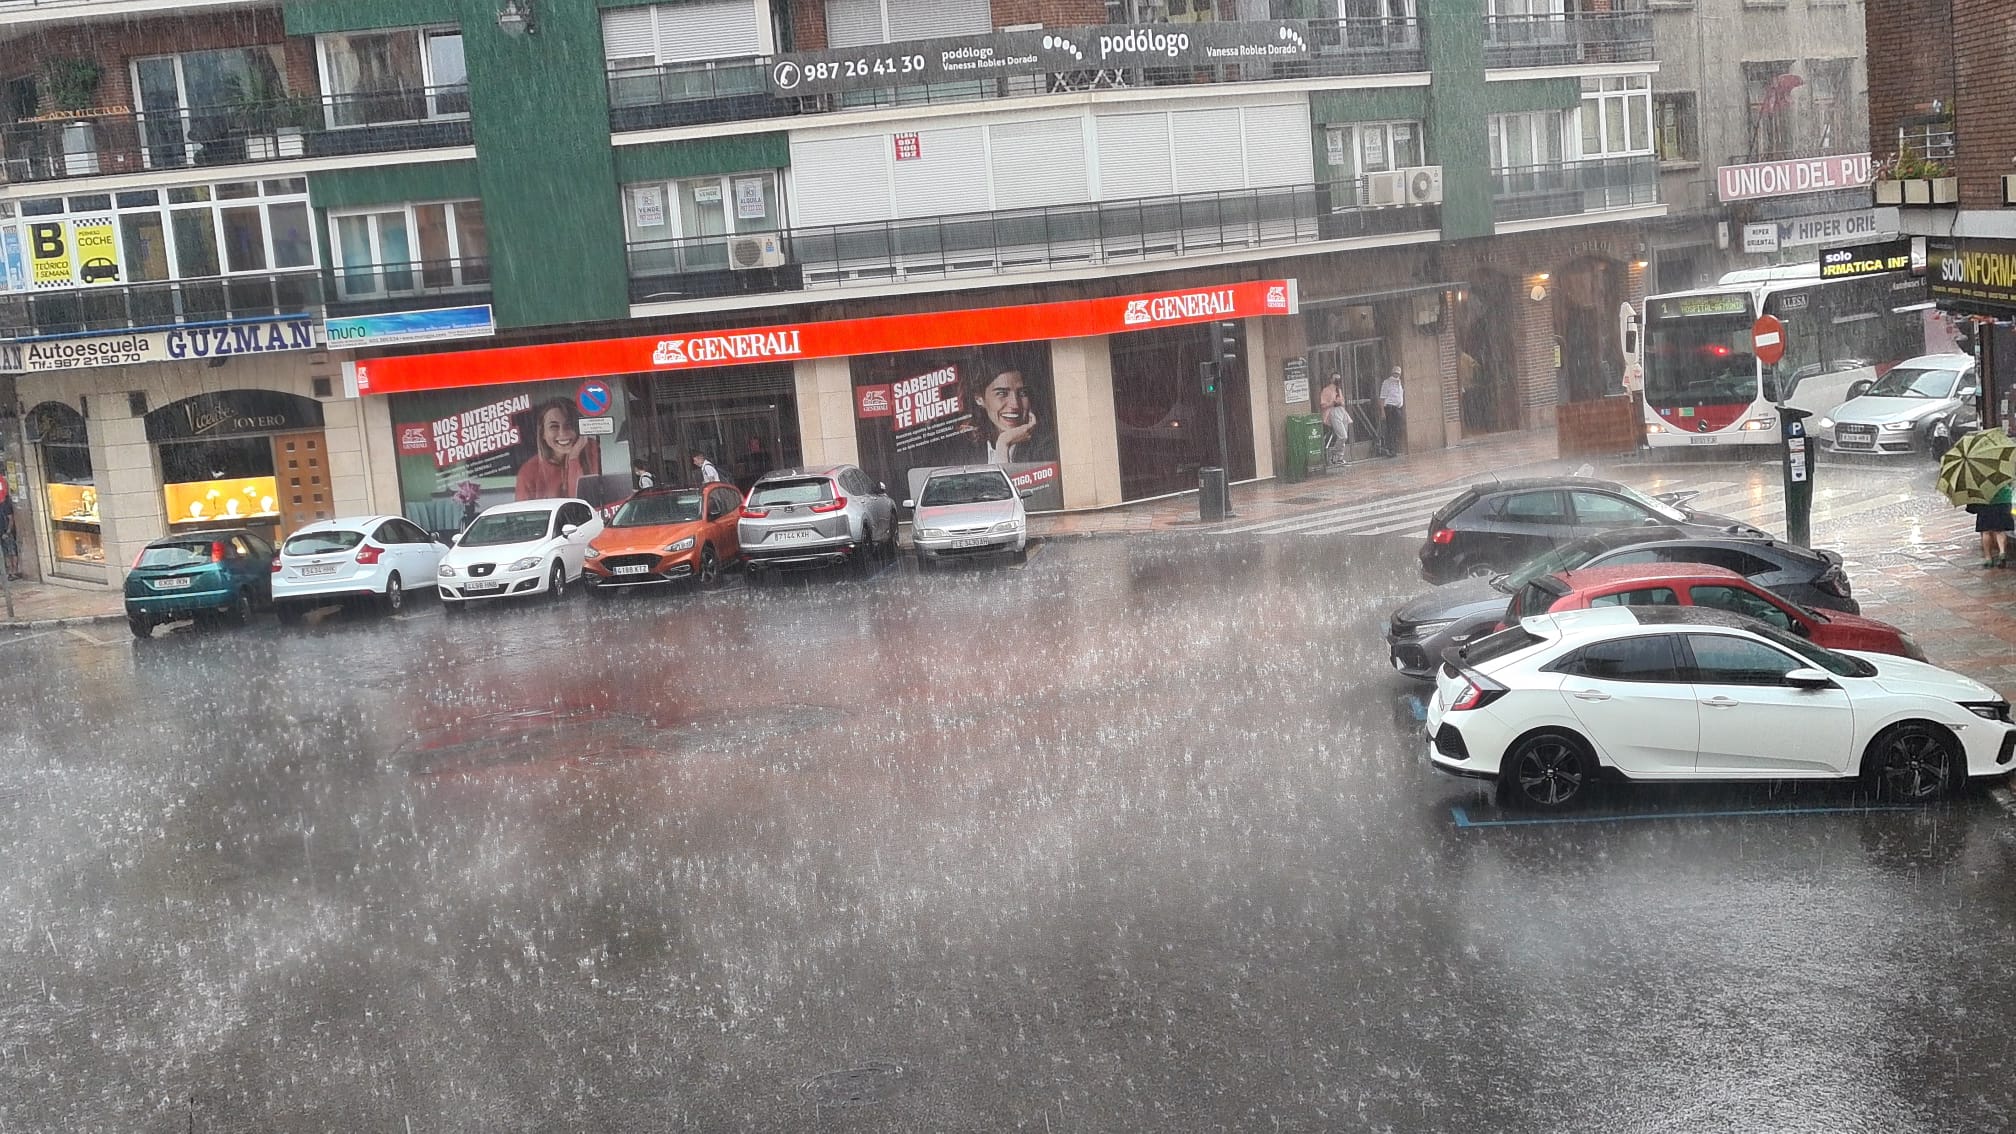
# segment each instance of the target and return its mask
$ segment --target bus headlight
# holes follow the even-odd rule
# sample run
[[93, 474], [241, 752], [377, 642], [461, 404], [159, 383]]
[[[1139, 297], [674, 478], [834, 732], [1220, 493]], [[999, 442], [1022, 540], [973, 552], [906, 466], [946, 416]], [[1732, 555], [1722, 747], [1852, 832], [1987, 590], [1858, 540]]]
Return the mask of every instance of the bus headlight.
[[1775, 417], [1761, 417], [1748, 420], [1741, 427], [1742, 431], [1751, 432], [1775, 429], [1779, 423]]

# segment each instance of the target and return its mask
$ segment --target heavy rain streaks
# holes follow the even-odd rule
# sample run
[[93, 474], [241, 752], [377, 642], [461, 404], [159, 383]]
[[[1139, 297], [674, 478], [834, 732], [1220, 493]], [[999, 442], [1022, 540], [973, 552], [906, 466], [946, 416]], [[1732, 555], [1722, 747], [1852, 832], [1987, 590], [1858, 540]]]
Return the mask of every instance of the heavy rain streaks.
[[[302, 628], [180, 631], [134, 646], [62, 635], [9, 645], [0, 701], [0, 909], [0, 1122], [5, 1129], [1364, 1130], [1937, 1130], [1992, 1127], [2009, 1093], [1982, 1054], [2008, 1045], [2008, 999], [1973, 976], [2008, 918], [2006, 817], [1983, 797], [1929, 810], [1464, 829], [1450, 815], [1498, 817], [1487, 798], [1422, 766], [1415, 687], [1385, 673], [1378, 621], [1413, 585], [1404, 549], [1333, 539], [1268, 542], [1171, 538], [1053, 543], [1024, 568], [988, 568], [487, 610], [449, 621], [427, 603], [394, 620], [331, 617]], [[1612, 809], [1669, 812], [1856, 806], [1853, 792], [1669, 789], [1604, 801]]]

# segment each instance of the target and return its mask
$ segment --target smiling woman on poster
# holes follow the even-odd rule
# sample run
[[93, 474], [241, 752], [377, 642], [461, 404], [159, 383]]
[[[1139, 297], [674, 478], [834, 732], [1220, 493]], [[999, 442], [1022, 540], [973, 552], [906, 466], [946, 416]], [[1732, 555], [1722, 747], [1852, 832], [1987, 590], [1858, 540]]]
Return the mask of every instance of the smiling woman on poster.
[[601, 474], [600, 442], [580, 434], [573, 405], [567, 398], [556, 398], [536, 406], [532, 420], [536, 451], [517, 471], [514, 499], [523, 500], [573, 497], [578, 494], [581, 477]]
[[978, 379], [969, 396], [976, 413], [983, 422], [981, 426], [985, 464], [1008, 465], [1051, 462], [1057, 459], [1055, 441], [1036, 411], [1034, 394], [1019, 367], [1004, 364], [983, 366], [976, 372]]

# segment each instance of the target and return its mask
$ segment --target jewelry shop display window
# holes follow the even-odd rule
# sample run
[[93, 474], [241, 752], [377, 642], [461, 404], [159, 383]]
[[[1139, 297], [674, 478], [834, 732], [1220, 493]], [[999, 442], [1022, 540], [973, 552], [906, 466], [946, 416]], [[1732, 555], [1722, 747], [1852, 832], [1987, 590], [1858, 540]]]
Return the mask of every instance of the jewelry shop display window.
[[104, 559], [97, 489], [88, 441], [88, 423], [80, 411], [64, 403], [46, 402], [33, 407], [28, 416], [29, 439], [38, 449], [45, 492], [45, 513], [53, 556], [58, 567], [68, 564], [102, 568]]

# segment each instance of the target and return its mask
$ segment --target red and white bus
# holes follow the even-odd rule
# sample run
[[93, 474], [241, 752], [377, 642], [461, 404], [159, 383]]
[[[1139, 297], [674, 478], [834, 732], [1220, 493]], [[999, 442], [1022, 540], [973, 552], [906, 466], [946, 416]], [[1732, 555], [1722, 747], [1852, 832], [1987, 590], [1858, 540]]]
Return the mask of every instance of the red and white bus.
[[[1872, 379], [1907, 358], [1952, 349], [1950, 332], [1936, 318], [1924, 279], [1898, 273], [1822, 282], [1815, 264], [1730, 272], [1716, 287], [1647, 297], [1643, 326], [1643, 386], [1647, 439], [1651, 447], [1780, 444], [1779, 405], [1788, 405], [1822, 416], [1847, 399], [1848, 388], [1859, 379]], [[1752, 328], [1759, 315], [1775, 315], [1785, 326], [1786, 353], [1776, 366], [1762, 365], [1753, 353]]]

